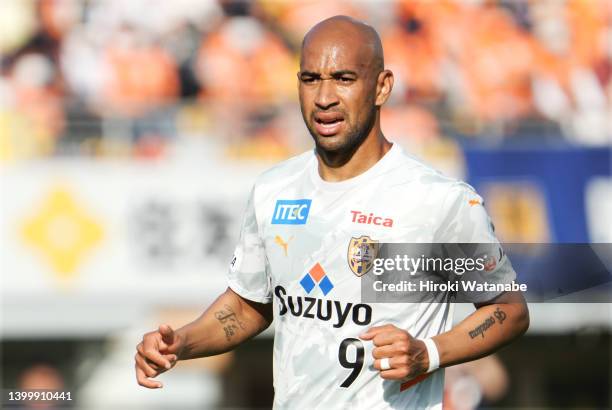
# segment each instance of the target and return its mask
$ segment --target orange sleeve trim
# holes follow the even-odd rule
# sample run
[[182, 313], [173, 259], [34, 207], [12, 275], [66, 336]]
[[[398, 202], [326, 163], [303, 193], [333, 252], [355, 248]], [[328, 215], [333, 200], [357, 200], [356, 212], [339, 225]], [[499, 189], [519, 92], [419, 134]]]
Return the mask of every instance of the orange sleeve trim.
[[405, 382], [400, 385], [400, 392], [402, 392], [408, 389], [424, 380], [434, 373], [425, 373], [427, 374], [422, 374], [410, 380]]

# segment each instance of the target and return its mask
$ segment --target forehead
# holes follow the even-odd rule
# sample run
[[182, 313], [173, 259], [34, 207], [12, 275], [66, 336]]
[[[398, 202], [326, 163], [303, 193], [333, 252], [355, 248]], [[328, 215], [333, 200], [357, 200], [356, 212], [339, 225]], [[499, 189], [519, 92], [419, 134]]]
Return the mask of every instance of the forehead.
[[321, 73], [337, 71], [338, 70], [352, 70], [358, 72], [366, 70], [369, 66], [369, 62], [372, 58], [367, 55], [371, 54], [369, 46], [364, 44], [357, 36], [351, 36], [346, 33], [331, 33], [327, 34], [316, 34], [307, 38], [304, 43], [300, 61], [300, 69], [303, 71], [309, 71]]

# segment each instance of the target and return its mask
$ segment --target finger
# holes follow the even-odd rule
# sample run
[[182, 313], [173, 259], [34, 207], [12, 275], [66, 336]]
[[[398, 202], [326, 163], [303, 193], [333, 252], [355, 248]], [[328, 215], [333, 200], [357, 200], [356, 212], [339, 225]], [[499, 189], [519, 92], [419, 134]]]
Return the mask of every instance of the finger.
[[167, 369], [171, 369], [171, 364], [159, 351], [152, 347], [143, 346], [139, 353], [146, 359], [156, 365], [162, 368]]
[[143, 370], [143, 371], [147, 377], [156, 377], [159, 373], [159, 371], [151, 366], [143, 357], [138, 354], [137, 354], [135, 358], [135, 360], [137, 367], [138, 367]]
[[390, 344], [385, 344], [381, 346], [375, 347], [372, 351], [372, 355], [374, 359], [390, 358], [395, 356], [406, 355], [408, 354], [410, 347], [410, 341], [404, 338], [398, 339], [396, 338], [394, 342]]
[[398, 329], [397, 327], [391, 324], [385, 324], [387, 325], [376, 326], [372, 327], [365, 332], [360, 335], [359, 337], [364, 340], [369, 340], [373, 339], [376, 335], [382, 332], [394, 330], [392, 329]]
[[395, 345], [385, 345], [383, 346], [374, 348], [372, 351], [372, 355], [374, 359], [390, 358], [394, 356], [396, 352], [394, 346]]
[[381, 332], [376, 335], [372, 340], [373, 344], [378, 347], [392, 344], [399, 340], [404, 335], [403, 332], [398, 329], [393, 329], [395, 330], [385, 332]]
[[165, 324], [161, 325], [160, 325], [158, 330], [162, 337], [162, 342], [166, 344], [165, 349], [168, 346], [173, 344], [175, 339], [175, 335], [174, 331], [169, 325]]
[[172, 364], [176, 363], [178, 359], [177, 355], [173, 354], [164, 354], [164, 357]]
[[[165, 367], [159, 366], [159, 365], [149, 360], [144, 357], [144, 349], [140, 343], [137, 347], [138, 354], [140, 355], [145, 363], [159, 374], [169, 369]], [[178, 360], [177, 355], [173, 354], [163, 354], [162, 356], [173, 366]]]
[[145, 352], [145, 348], [141, 342], [138, 346], [137, 344], [137, 349], [138, 353], [142, 356], [151, 367], [156, 370], [161, 372], [162, 369], [168, 369], [165, 364], [161, 365], [152, 360], [150, 360]]
[[[396, 356], [392, 357], [388, 357], [389, 359], [389, 364], [391, 369], [394, 369], [405, 367], [407, 364], [408, 359], [407, 356]], [[385, 371], [390, 370], [390, 369], [382, 370], [381, 361], [381, 359], [376, 359], [373, 364], [373, 367], [377, 370], [381, 371]]]
[[153, 362], [143, 357], [143, 361], [150, 367], [155, 370], [158, 374], [168, 370], [167, 368], [160, 366]]
[[408, 376], [408, 372], [406, 368], [404, 367], [402, 368], [393, 368], [388, 370], [382, 371], [379, 373], [381, 378], [388, 380], [403, 380]]
[[161, 382], [153, 380], [147, 378], [145, 374], [141, 368], [137, 366], [135, 366], [136, 372], [136, 376], [138, 384], [142, 386], [147, 388], [154, 389], [163, 387], [163, 384]]
[[[171, 368], [175, 366], [178, 360], [177, 356], [173, 354], [164, 354], [163, 357], [167, 359], [170, 364]], [[158, 370], [161, 372], [160, 373], [168, 370], [170, 369], [165, 368]], [[154, 369], [158, 367], [155, 365], [152, 366]]]

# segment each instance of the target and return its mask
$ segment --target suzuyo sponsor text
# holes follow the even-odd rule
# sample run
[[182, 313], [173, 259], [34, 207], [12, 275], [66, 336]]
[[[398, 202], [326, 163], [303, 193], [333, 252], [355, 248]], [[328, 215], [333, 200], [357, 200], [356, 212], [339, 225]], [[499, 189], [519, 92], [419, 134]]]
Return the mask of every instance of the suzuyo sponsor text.
[[274, 294], [278, 298], [279, 306], [279, 315], [282, 316], [289, 314], [293, 316], [330, 322], [334, 328], [341, 328], [349, 321], [356, 325], [362, 326], [366, 326], [370, 324], [372, 320], [372, 307], [367, 304], [361, 303], [345, 303], [335, 300], [323, 299], [312, 297], [305, 297], [293, 295], [287, 295], [287, 291], [284, 287], [277, 285], [274, 290]]

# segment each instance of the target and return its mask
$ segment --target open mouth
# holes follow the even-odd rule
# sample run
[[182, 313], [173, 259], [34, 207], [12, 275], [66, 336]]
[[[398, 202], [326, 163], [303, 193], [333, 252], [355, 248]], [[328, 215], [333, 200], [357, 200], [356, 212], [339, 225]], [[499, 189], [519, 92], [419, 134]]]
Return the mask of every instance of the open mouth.
[[329, 136], [337, 134], [344, 122], [344, 118], [342, 114], [337, 112], [321, 112], [315, 114], [314, 118], [315, 122], [315, 127], [317, 131], [320, 135]]

